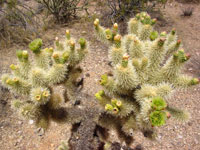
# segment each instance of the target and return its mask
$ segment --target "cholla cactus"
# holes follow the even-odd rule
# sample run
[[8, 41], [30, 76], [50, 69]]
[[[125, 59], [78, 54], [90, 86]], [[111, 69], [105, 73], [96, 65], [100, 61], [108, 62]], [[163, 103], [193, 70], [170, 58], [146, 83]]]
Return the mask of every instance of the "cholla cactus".
[[[42, 39], [36, 39], [29, 44], [29, 49], [33, 52], [34, 56], [33, 60], [30, 61], [28, 51], [22, 50], [18, 50], [17, 53], [18, 62], [16, 65], [12, 64], [10, 66], [13, 74], [6, 74], [2, 75], [1, 80], [4, 86], [8, 88], [13, 92], [24, 96], [24, 100], [12, 100], [12, 107], [24, 118], [34, 120], [37, 126], [46, 129], [49, 124], [50, 118], [56, 121], [61, 121], [62, 116], [58, 116], [65, 101], [74, 97], [74, 90], [76, 87], [76, 81], [82, 71], [80, 67], [76, 66], [83, 60], [88, 51], [88, 44], [84, 38], [80, 38], [77, 44], [75, 44], [75, 40], [70, 37], [70, 33], [67, 29], [66, 34], [66, 38], [64, 42], [61, 42], [56, 36], [55, 44], [55, 48], [48, 48], [42, 49]], [[54, 91], [54, 87], [57, 85], [62, 85], [65, 89], [65, 95], [61, 96]], [[75, 45], [79, 45], [77, 49]]]
[[96, 33], [98, 39], [110, 44], [109, 55], [113, 68], [113, 73], [108, 73], [101, 76], [100, 84], [105, 89], [100, 91], [95, 95], [105, 112], [101, 116], [98, 123], [102, 126], [108, 128], [108, 127], [115, 128], [120, 135], [119, 138], [123, 135], [127, 136], [131, 135], [131, 131], [138, 130], [142, 131], [144, 135], [153, 138], [155, 134], [155, 127], [164, 125], [171, 116], [180, 121], [184, 121], [188, 119], [189, 115], [186, 111], [175, 108], [171, 106], [168, 100], [170, 96], [175, 89], [181, 89], [190, 87], [199, 83], [199, 79], [188, 76], [181, 73], [181, 69], [184, 64], [191, 56], [185, 53], [182, 47], [181, 41], [177, 39], [176, 29], [174, 29], [168, 34], [165, 32], [159, 33], [153, 29], [153, 26], [156, 22], [156, 20], [151, 18], [147, 13], [143, 12], [138, 14], [128, 22], [128, 34], [123, 37], [118, 33], [118, 25], [114, 24], [112, 29], [106, 29], [101, 26], [98, 19], [94, 20], [94, 25]]

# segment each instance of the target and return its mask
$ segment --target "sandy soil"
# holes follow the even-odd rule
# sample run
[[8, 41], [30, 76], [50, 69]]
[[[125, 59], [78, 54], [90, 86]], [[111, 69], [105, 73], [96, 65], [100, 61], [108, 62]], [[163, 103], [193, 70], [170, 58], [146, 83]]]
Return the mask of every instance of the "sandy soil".
[[[61, 140], [66, 140], [69, 138], [71, 125], [67, 124], [61, 124], [52, 123], [48, 131], [44, 134], [38, 132], [36, 128], [27, 121], [24, 121], [19, 118], [16, 113], [11, 110], [10, 103], [12, 96], [6, 91], [0, 93], [0, 150], [55, 150], [61, 142]], [[200, 85], [186, 91], [178, 91], [170, 101], [171, 105], [186, 108], [191, 114], [191, 120], [187, 123], [182, 124], [174, 122], [173, 120], [169, 120], [167, 124], [159, 129], [158, 141], [154, 142], [145, 139], [141, 133], [137, 133], [134, 135], [135, 141], [133, 147], [138, 144], [141, 144], [145, 150], [200, 150], [200, 109]], [[56, 26], [52, 29], [48, 30], [43, 37], [47, 43], [46, 45], [52, 45], [52, 42], [55, 36], [62, 37], [66, 29], [67, 28], [71, 30], [73, 36], [76, 38], [83, 36], [90, 42], [90, 47], [91, 51], [86, 60], [81, 64], [84, 70], [85, 80], [85, 84], [83, 92], [92, 96], [101, 88], [97, 83], [101, 74], [109, 70], [107, 53], [108, 55], [108, 47], [95, 39], [94, 35], [92, 32], [92, 22], [87, 23], [82, 20], [78, 21], [75, 21], [73, 25], [67, 25], [67, 27]], [[177, 29], [179, 37], [183, 42], [186, 51], [192, 54], [193, 57], [200, 54], [200, 5], [189, 4], [194, 7], [194, 14], [190, 17], [181, 17], [181, 8], [187, 6], [188, 4], [173, 3], [167, 5], [164, 11], [165, 17], [168, 23], [157, 28], [161, 31], [168, 31], [174, 27]], [[15, 62], [15, 49], [25, 49], [28, 47], [21, 47], [16, 45], [11, 48], [0, 51], [0, 74], [9, 70], [5, 69], [13, 62]], [[186, 67], [184, 71], [189, 74], [193, 74], [192, 68]]]

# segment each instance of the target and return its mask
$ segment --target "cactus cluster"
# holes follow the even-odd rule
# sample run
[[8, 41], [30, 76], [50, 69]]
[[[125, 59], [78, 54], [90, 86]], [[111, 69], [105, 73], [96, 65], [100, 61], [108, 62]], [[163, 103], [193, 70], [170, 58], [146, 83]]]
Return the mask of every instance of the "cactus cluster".
[[[78, 65], [84, 58], [88, 51], [88, 44], [85, 39], [81, 38], [76, 42], [71, 36], [69, 31], [67, 29], [66, 33], [66, 37], [64, 41], [60, 41], [56, 36], [55, 43], [55, 47], [42, 49], [43, 43], [41, 39], [36, 39], [29, 44], [29, 48], [33, 54], [33, 59], [30, 58], [28, 51], [24, 50], [18, 50], [16, 52], [18, 60], [17, 64], [10, 64], [11, 74], [3, 74], [1, 78], [2, 84], [13, 92], [18, 94], [22, 96], [22, 100], [18, 99], [11, 102], [12, 106], [23, 118], [34, 121], [37, 127], [40, 127], [46, 129], [48, 126], [51, 119], [55, 121], [62, 121], [59, 115], [64, 105], [65, 101], [73, 99], [75, 92], [77, 78], [81, 75], [82, 69]], [[54, 87], [58, 86], [58, 85], [64, 88], [65, 92], [59, 94], [56, 92]]]
[[164, 32], [160, 33], [154, 30], [153, 26], [156, 22], [156, 19], [152, 19], [147, 13], [143, 12], [136, 15], [135, 18], [130, 19], [128, 23], [128, 34], [122, 37], [118, 31], [118, 24], [115, 23], [111, 29], [106, 29], [100, 25], [99, 19], [94, 20], [94, 26], [97, 38], [100, 40], [109, 44], [109, 57], [112, 67], [112, 71], [102, 75], [99, 83], [104, 89], [95, 94], [96, 98], [104, 111], [101, 115], [98, 123], [103, 127], [116, 129], [119, 134], [119, 138], [121, 138], [123, 134], [127, 137], [131, 135], [132, 131], [139, 130], [143, 132], [145, 136], [152, 138], [156, 138], [156, 131], [155, 127], [164, 125], [171, 116], [180, 121], [186, 121], [189, 117], [189, 113], [184, 110], [172, 107], [169, 102], [169, 99], [175, 89], [184, 89], [190, 87], [199, 83], [199, 79], [188, 76], [181, 72], [182, 67], [186, 61], [187, 62], [191, 55], [185, 53], [180, 40], [178, 40], [176, 30], [174, 29], [169, 33]]

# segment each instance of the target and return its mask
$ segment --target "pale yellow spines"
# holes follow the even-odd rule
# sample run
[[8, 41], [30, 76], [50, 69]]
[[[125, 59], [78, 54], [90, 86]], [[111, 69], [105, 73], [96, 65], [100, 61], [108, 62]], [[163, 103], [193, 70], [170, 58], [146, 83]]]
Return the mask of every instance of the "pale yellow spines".
[[57, 93], [52, 93], [50, 98], [48, 102], [48, 107], [52, 109], [59, 109], [64, 103], [64, 99], [61, 97], [62, 96]]
[[139, 34], [139, 38], [144, 41], [144, 40], [148, 40], [150, 36], [150, 34], [153, 30], [153, 28], [150, 24], [146, 24], [144, 25], [143, 25], [141, 30]]
[[140, 101], [140, 105], [141, 107], [139, 115], [141, 115], [141, 116], [143, 120], [144, 121], [148, 123], [149, 123], [149, 116], [151, 109], [151, 99], [145, 99], [142, 101]]
[[35, 88], [32, 88], [30, 93], [30, 97], [33, 102], [34, 103], [38, 105], [42, 105], [46, 104], [49, 100], [51, 96], [51, 95], [50, 91], [46, 88], [39, 87]]
[[144, 44], [137, 38], [135, 38], [130, 45], [129, 54], [131, 58], [140, 58], [144, 56], [144, 51], [143, 53], [144, 48]]
[[165, 39], [161, 38], [159, 39], [154, 41], [152, 44], [148, 57], [149, 62], [148, 65], [148, 69], [149, 77], [150, 79], [154, 77], [156, 73], [160, 70], [161, 67], [160, 64], [162, 61], [164, 57], [165, 50], [164, 45]]
[[133, 18], [129, 20], [128, 25], [128, 32], [129, 34], [133, 34], [138, 35], [139, 33], [139, 32], [141, 25], [140, 21], [135, 18]]
[[127, 90], [129, 90], [135, 88], [138, 84], [139, 83], [137, 74], [130, 61], [128, 61], [127, 64], [127, 66], [123, 66], [123, 61], [122, 63], [117, 65], [115, 70], [114, 72], [114, 76], [116, 80], [116, 85]]
[[34, 87], [40, 86], [42, 87], [47, 86], [48, 82], [47, 77], [47, 72], [46, 72], [43, 70], [39, 68], [35, 67], [36, 68], [32, 68], [31, 72], [30, 70], [30, 74], [29, 77], [30, 75], [29, 81], [32, 85]]
[[80, 38], [78, 42], [79, 42], [80, 47], [81, 48], [77, 49], [78, 58], [78, 62], [81, 62], [89, 52], [89, 44], [84, 38]]
[[10, 67], [11, 71], [12, 69], [12, 74], [15, 76], [24, 78], [20, 71], [19, 65], [17, 65], [11, 64]]
[[97, 38], [102, 41], [107, 43], [108, 41], [107, 40], [105, 31], [106, 29], [99, 24], [99, 19], [97, 19], [94, 21], [94, 25]]
[[68, 69], [67, 70], [67, 65], [65, 64], [54, 64], [47, 73], [46, 79], [50, 85], [56, 84], [61, 82], [65, 80], [64, 79], [66, 78], [67, 71]]
[[113, 95], [116, 91], [116, 83], [113, 77], [114, 76], [109, 76], [105, 74], [106, 75], [103, 75], [101, 76], [100, 85], [102, 85], [105, 90], [107, 95]]
[[166, 51], [166, 55], [171, 55], [175, 52], [177, 52], [180, 47], [181, 49], [182, 44], [181, 46], [181, 40], [178, 40], [173, 42], [167, 46], [165, 46]]
[[168, 46], [174, 42], [177, 41], [177, 37], [176, 30], [175, 29], [171, 29], [173, 30], [167, 35], [166, 40], [166, 45]]
[[55, 38], [54, 46], [56, 51], [63, 51], [64, 49], [64, 44], [60, 41], [58, 37]]
[[124, 53], [125, 55], [125, 50], [124, 49], [120, 47], [121, 48], [118, 48], [114, 46], [112, 46], [109, 51], [109, 57], [112, 62], [113, 67], [114, 66], [120, 63], [121, 63]]
[[137, 38], [136, 35], [132, 34], [129, 34], [125, 35], [122, 39], [122, 47], [128, 54], [130, 51], [130, 46], [135, 39]]
[[131, 135], [132, 129], [134, 131], [139, 129], [138, 126], [135, 116], [130, 116], [127, 121], [123, 124], [122, 129], [127, 135]]
[[190, 55], [186, 54], [185, 54], [183, 49], [180, 50], [172, 56], [170, 58], [162, 68], [159, 73], [158, 76], [157, 82], [162, 81], [167, 81], [171, 83], [173, 83], [176, 79], [180, 73], [182, 67], [185, 61], [186, 62], [190, 57]]
[[16, 76], [24, 79], [28, 79], [29, 71], [31, 68], [31, 64], [29, 59], [29, 55], [27, 51], [23, 50], [22, 52], [22, 50], [18, 50], [17, 49], [16, 54], [18, 58], [18, 62], [16, 66], [12, 65], [10, 65], [10, 67], [13, 71], [15, 75]]
[[178, 88], [183, 89], [185, 89], [189, 87], [193, 86], [197, 84], [199, 84], [199, 82], [200, 82], [198, 78], [194, 78], [190, 76], [182, 74], [179, 74], [181, 75], [177, 75], [179, 76], [177, 77], [172, 81], [174, 81], [174, 85]]
[[38, 117], [39, 111], [38, 107], [36, 105], [29, 103], [25, 103], [27, 104], [22, 105], [18, 110], [19, 115], [23, 118], [30, 120], [33, 119], [34, 120]]
[[164, 97], [162, 98], [166, 98], [170, 97], [173, 92], [174, 89], [173, 88], [172, 84], [168, 83], [163, 83], [165, 82], [158, 84], [156, 88], [156, 92], [157, 96]]
[[156, 87], [149, 84], [144, 84], [140, 87], [142, 88], [137, 90], [136, 91], [134, 94], [136, 98], [137, 101], [140, 102], [138, 101], [143, 101], [143, 99], [147, 98], [151, 98], [157, 96], [157, 92], [156, 94], [157, 90]]
[[51, 57], [50, 57], [53, 52], [49, 52], [51, 51], [47, 48], [42, 50], [41, 49], [40, 53], [36, 53], [34, 56], [35, 67], [36, 66], [40, 68], [45, 70], [49, 69], [51, 60]]
[[7, 74], [3, 74], [5, 75], [2, 75], [1, 80], [3, 85], [8, 88], [15, 93], [27, 95], [29, 94], [31, 88], [31, 84], [25, 80], [21, 79], [20, 78], [11, 76]]
[[179, 109], [174, 107], [168, 106], [166, 109], [171, 115], [174, 119], [180, 122], [187, 122], [191, 117], [189, 112], [188, 111]]
[[140, 84], [145, 83], [146, 80], [147, 82], [148, 77], [146, 73], [148, 61], [144, 56], [142, 59], [138, 59], [134, 58], [132, 60], [132, 64], [134, 67], [137, 73], [139, 81], [140, 81]]

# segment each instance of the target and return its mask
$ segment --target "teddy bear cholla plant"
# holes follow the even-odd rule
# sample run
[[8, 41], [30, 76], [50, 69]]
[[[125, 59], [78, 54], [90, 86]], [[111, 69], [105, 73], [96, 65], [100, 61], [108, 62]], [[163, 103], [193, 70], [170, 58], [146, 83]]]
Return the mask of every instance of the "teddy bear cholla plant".
[[[70, 37], [70, 33], [67, 29], [66, 34], [66, 38], [62, 43], [56, 36], [55, 44], [55, 48], [48, 48], [42, 49], [42, 39], [36, 39], [29, 44], [30, 49], [34, 55], [33, 60], [30, 59], [27, 51], [23, 50], [17, 50], [17, 54], [18, 62], [16, 65], [12, 64], [10, 66], [13, 74], [6, 74], [2, 75], [1, 80], [4, 86], [8, 88], [13, 92], [24, 96], [24, 100], [12, 100], [12, 107], [19, 112], [20, 115], [24, 118], [34, 120], [37, 126], [46, 129], [49, 124], [50, 118], [56, 121], [63, 121], [59, 119], [62, 116], [57, 116], [62, 108], [64, 100], [70, 99], [71, 100], [74, 96], [74, 90], [76, 87], [76, 81], [82, 72], [81, 68], [77, 66], [83, 59], [88, 52], [88, 44], [84, 38], [80, 38], [77, 45], [81, 45], [76, 48], [75, 40]], [[54, 87], [61, 84], [65, 88], [65, 92], [64, 96], [59, 95], [54, 91]]]
[[184, 64], [190, 57], [182, 48], [181, 42], [177, 39], [177, 35], [174, 28], [168, 35], [166, 32], [159, 33], [153, 29], [153, 26], [156, 22], [156, 20], [151, 18], [147, 13], [143, 12], [138, 14], [128, 22], [128, 34], [122, 37], [118, 32], [118, 26], [115, 22], [112, 29], [106, 29], [100, 25], [98, 19], [94, 20], [94, 25], [96, 33], [98, 39], [107, 43], [110, 45], [109, 52], [109, 57], [113, 68], [113, 72], [104, 74], [101, 77], [100, 83], [104, 89], [95, 94], [101, 106], [105, 109], [99, 120], [99, 124], [104, 127], [109, 128], [107, 127], [115, 128], [119, 134], [119, 138], [124, 134], [125, 136], [129, 136], [131, 132], [129, 131], [140, 130], [147, 136], [151, 138], [155, 137], [155, 126], [163, 126], [171, 116], [180, 121], [186, 121], [189, 117], [188, 112], [184, 110], [175, 108], [170, 105], [168, 100], [170, 96], [175, 89], [181, 89], [190, 87], [199, 83], [199, 79], [182, 74], [181, 69]]

